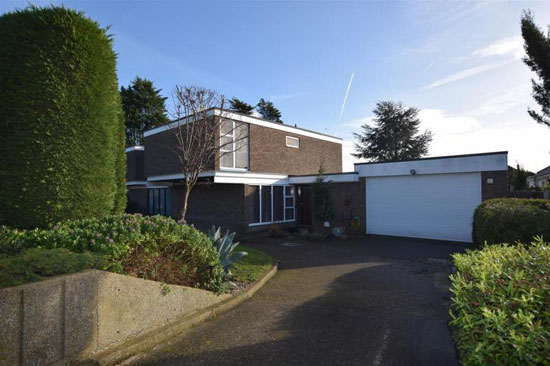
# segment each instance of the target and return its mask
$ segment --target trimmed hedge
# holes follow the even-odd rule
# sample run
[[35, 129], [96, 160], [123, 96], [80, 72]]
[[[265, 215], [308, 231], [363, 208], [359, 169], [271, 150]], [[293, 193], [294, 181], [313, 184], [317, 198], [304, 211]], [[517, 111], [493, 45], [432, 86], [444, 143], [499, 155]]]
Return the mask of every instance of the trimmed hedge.
[[[144, 217], [140, 215], [125, 214], [97, 219], [69, 220], [51, 225], [46, 229], [22, 230], [0, 227], [0, 256], [17, 256], [31, 248], [53, 249], [64, 248], [76, 253], [90, 252], [109, 256], [112, 264], [125, 269], [139, 277], [166, 282], [167, 276], [172, 283], [198, 287], [214, 291], [222, 291], [224, 284], [224, 274], [217, 251], [206, 235], [191, 226], [178, 224], [175, 220], [162, 216]], [[162, 273], [164, 266], [171, 266], [172, 273]]]
[[539, 199], [522, 199], [502, 198], [488, 200], [479, 205], [474, 214], [473, 231], [473, 239], [474, 243], [481, 245], [487, 242], [488, 244], [499, 243], [514, 243], [518, 241], [526, 243], [530, 243], [535, 236], [543, 236], [544, 239], [550, 239], [550, 201]]
[[521, 366], [528, 365], [550, 365], [550, 244], [538, 238], [529, 246], [521, 244], [513, 245], [497, 245], [487, 246], [481, 250], [471, 251], [453, 256], [458, 272], [451, 276], [452, 288], [451, 324], [455, 341], [462, 364], [466, 366], [497, 365]]
[[83, 253], [74, 253], [64, 248], [52, 249], [47, 249], [33, 248], [24, 251], [19, 255], [0, 258], [0, 288], [20, 285], [26, 283], [38, 281], [50, 276], [73, 273], [87, 269], [93, 269], [108, 270], [116, 272], [122, 271], [120, 267], [107, 256], [87, 252]]
[[111, 213], [122, 213], [125, 205], [125, 188], [122, 182], [125, 173], [124, 128], [116, 71], [116, 55], [112, 47], [112, 38], [95, 22], [87, 18], [81, 13], [61, 7], [40, 8], [32, 6], [25, 9], [5, 14], [0, 17], [0, 129], [0, 154], [2, 161], [0, 176], [0, 223], [21, 228], [44, 227], [48, 224], [67, 219], [105, 216]]

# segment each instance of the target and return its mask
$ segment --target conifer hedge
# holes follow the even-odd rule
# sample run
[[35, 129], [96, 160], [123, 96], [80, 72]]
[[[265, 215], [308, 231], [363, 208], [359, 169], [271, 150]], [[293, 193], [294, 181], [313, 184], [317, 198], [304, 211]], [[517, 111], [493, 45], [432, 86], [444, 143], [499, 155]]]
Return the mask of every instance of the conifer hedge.
[[116, 71], [116, 55], [112, 47], [112, 38], [95, 22], [85, 17], [82, 13], [61, 7], [40, 8], [32, 6], [25, 9], [5, 14], [0, 17], [0, 223], [17, 227], [40, 227], [61, 220], [103, 216], [124, 211], [126, 198], [124, 183], [125, 165], [123, 120]]

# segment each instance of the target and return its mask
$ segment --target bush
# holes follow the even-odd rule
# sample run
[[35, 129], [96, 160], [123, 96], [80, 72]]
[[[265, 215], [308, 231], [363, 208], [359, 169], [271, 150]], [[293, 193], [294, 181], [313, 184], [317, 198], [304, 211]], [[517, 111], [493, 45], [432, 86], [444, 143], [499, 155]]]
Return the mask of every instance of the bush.
[[28, 248], [38, 248], [47, 249], [64, 248], [76, 253], [92, 252], [97, 254], [109, 256], [112, 263], [117, 263], [128, 273], [144, 278], [176, 284], [198, 287], [218, 292], [223, 289], [224, 275], [217, 252], [207, 236], [191, 226], [179, 224], [171, 218], [160, 216], [144, 217], [140, 215], [125, 214], [108, 216], [102, 219], [69, 220], [50, 226], [46, 229], [23, 230], [0, 227], [0, 254], [14, 256]]
[[108, 270], [117, 272], [122, 269], [110, 261], [108, 257], [93, 253], [74, 253], [66, 249], [61, 248], [55, 249], [45, 249], [33, 248], [24, 251], [18, 255], [0, 258], [0, 288], [4, 287], [15, 286], [30, 282], [38, 281], [46, 277], [62, 274], [72, 273], [87, 269], [93, 269]]
[[44, 227], [48, 224], [62, 220], [89, 217], [102, 217], [111, 213], [122, 213], [125, 205], [125, 188], [123, 182], [125, 172], [124, 129], [116, 71], [116, 56], [112, 47], [112, 38], [95, 22], [87, 18], [81, 13], [61, 7], [38, 8], [30, 7], [0, 16], [0, 129], [0, 155], [3, 161], [0, 176], [0, 223], [21, 228]]
[[535, 236], [542, 236], [548, 240], [550, 237], [550, 201], [538, 199], [492, 199], [484, 202], [475, 210], [473, 228], [473, 239], [476, 244], [480, 245], [486, 242], [490, 244], [495, 243], [515, 243], [517, 240], [525, 243], [530, 243]]
[[468, 251], [464, 254], [454, 254], [454, 262], [458, 269], [458, 273], [451, 275], [452, 291], [451, 326], [454, 331], [455, 340], [463, 365], [550, 365], [550, 304], [550, 244], [538, 238], [529, 246], [519, 245], [493, 245], [477, 251]]

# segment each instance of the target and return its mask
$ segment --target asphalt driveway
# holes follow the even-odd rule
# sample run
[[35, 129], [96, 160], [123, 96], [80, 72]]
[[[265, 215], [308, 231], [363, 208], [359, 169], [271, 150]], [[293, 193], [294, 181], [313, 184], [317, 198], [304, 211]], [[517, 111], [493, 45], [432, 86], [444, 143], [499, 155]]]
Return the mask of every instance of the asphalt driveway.
[[374, 237], [364, 239], [340, 241], [296, 241], [297, 246], [282, 246], [287, 240], [263, 239], [256, 243], [246, 243], [263, 250], [281, 262], [279, 272], [254, 297], [230, 311], [135, 359], [132, 365], [387, 365], [457, 365], [456, 353], [447, 324], [449, 299], [446, 280], [450, 267], [437, 259], [449, 259], [449, 254], [464, 249], [464, 245], [409, 239]]

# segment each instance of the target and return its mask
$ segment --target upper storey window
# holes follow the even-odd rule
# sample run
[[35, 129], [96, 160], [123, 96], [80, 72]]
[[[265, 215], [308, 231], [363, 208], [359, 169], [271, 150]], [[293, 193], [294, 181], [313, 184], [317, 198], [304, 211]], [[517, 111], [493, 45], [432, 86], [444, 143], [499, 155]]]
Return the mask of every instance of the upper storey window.
[[246, 123], [229, 120], [225, 120], [221, 123], [220, 140], [220, 167], [224, 169], [239, 169], [248, 170], [249, 164], [249, 153], [248, 130], [248, 124]]
[[286, 146], [289, 147], [296, 148], [300, 148], [300, 142], [299, 138], [294, 137], [290, 136], [286, 136]]

